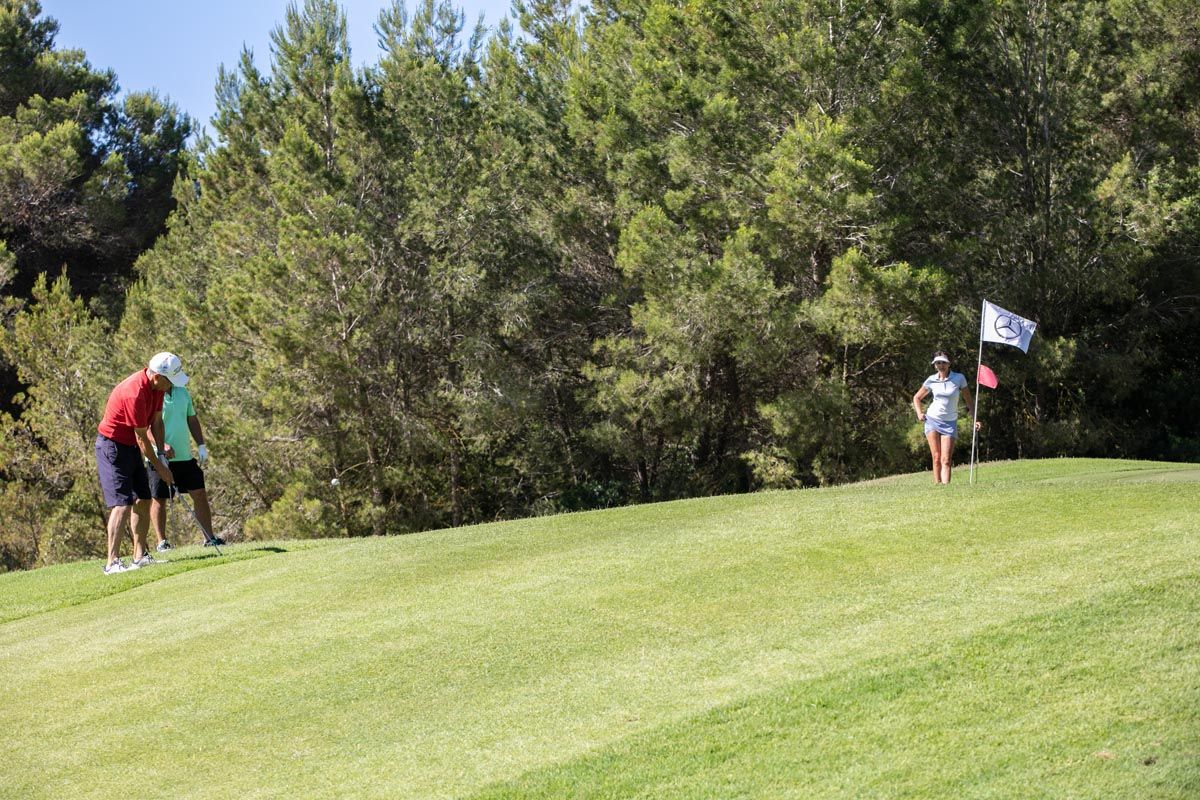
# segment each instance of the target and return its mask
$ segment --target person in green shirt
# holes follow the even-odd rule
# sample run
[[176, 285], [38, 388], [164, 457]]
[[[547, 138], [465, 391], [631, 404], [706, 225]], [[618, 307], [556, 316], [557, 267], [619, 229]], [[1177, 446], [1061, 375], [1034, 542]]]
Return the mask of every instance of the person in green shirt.
[[[185, 492], [191, 497], [196, 516], [203, 529], [206, 546], [226, 544], [212, 533], [212, 514], [206, 492], [203, 468], [209, 458], [203, 431], [188, 389], [182, 386], [174, 386], [164, 395], [162, 417], [165, 442], [154, 445], [168, 460], [177, 491]], [[157, 551], [171, 550], [172, 546], [166, 536], [166, 502], [171, 496], [171, 488], [151, 471], [149, 475], [151, 494], [151, 524], [158, 541]], [[191, 451], [191, 439], [197, 443], [197, 453], [194, 458]]]

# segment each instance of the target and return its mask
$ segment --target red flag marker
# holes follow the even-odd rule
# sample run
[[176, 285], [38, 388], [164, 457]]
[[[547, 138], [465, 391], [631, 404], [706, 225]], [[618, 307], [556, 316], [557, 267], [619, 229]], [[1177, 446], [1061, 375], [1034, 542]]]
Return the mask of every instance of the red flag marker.
[[983, 364], [979, 364], [977, 380], [979, 385], [994, 389], [998, 387], [998, 380], [995, 374], [990, 368]]

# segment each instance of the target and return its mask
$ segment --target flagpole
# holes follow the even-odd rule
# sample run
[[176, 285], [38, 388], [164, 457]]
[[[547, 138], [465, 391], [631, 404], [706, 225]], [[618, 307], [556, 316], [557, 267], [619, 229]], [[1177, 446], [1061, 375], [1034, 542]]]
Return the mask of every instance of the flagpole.
[[978, 407], [980, 391], [979, 386], [979, 374], [982, 361], [982, 350], [985, 312], [986, 308], [986, 298], [981, 306], [981, 315], [976, 376], [976, 387], [972, 427], [972, 445], [970, 471], [970, 484], [974, 485], [975, 473]]

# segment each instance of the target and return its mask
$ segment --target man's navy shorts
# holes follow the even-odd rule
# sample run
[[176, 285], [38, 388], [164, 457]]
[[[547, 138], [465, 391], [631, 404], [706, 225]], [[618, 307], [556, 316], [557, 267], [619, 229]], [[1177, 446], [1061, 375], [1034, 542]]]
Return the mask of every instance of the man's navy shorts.
[[[205, 489], [204, 475], [202, 470], [195, 459], [184, 461], [169, 461], [169, 467], [176, 486], [179, 491], [186, 493]], [[169, 486], [161, 480], [152, 465], [147, 464], [146, 473], [152, 497], [156, 499], [167, 499], [171, 496]]]
[[96, 462], [102, 491], [107, 508], [132, 505], [139, 500], [149, 500], [151, 496], [140, 449], [136, 446], [120, 444], [102, 435], [98, 435], [95, 444]]

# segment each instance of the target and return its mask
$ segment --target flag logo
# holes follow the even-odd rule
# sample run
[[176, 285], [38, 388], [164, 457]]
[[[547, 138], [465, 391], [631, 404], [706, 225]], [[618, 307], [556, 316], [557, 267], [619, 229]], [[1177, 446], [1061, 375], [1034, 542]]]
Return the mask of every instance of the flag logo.
[[1002, 315], [998, 315], [994, 323], [994, 330], [999, 336], [1007, 340], [1019, 340], [1021, 330], [1020, 325], [1010, 316], [1006, 314]]

